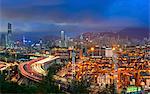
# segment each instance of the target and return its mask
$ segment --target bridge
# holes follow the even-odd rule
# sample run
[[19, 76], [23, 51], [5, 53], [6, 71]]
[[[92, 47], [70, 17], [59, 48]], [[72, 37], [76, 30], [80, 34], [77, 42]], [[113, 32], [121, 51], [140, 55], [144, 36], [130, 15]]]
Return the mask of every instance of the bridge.
[[40, 57], [36, 59], [34, 59], [30, 61], [19, 64], [19, 69], [22, 75], [28, 78], [29, 79], [34, 80], [32, 81], [40, 82], [42, 80], [43, 76], [46, 76], [48, 72], [47, 73], [47, 69], [52, 63], [56, 62], [57, 59], [59, 59], [59, 57], [50, 56], [48, 57]]

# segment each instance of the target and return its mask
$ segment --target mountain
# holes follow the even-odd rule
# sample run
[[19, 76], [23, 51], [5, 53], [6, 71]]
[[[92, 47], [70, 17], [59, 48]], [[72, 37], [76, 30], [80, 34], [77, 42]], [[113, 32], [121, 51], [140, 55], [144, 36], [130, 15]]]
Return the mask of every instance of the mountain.
[[[136, 39], [141, 40], [145, 38], [146, 37], [148, 37], [149, 33], [149, 29], [147, 28], [126, 28], [119, 31], [115, 32], [89, 32], [83, 33], [83, 35], [85, 38], [94, 39], [102, 37], [114, 37], [118, 38], [118, 37], [122, 39], [127, 39], [125, 38], [132, 39]], [[76, 37], [79, 38], [79, 37], [80, 36]]]
[[136, 39], [140, 39], [140, 40], [144, 38], [149, 36], [149, 29], [147, 28], [126, 28], [122, 30], [118, 32], [118, 33], [121, 38], [125, 38], [128, 37], [130, 39], [134, 39], [132, 38]]

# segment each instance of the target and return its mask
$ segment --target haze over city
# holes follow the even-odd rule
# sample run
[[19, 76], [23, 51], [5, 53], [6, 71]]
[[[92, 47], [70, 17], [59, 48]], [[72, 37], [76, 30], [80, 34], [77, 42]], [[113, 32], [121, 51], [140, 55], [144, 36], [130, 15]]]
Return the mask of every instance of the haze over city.
[[0, 32], [6, 32], [7, 30], [7, 23], [10, 22], [14, 25], [14, 33], [21, 33], [28, 32], [32, 33], [41, 32], [45, 32], [49, 34], [53, 34], [56, 32], [57, 35], [60, 30], [62, 30], [66, 31], [69, 35], [78, 35], [84, 32], [97, 32], [114, 31], [118, 31], [129, 27], [148, 28], [149, 26], [149, 10], [148, 8], [149, 0], [95, 0], [88, 0], [84, 1], [78, 0], [68, 0], [70, 1], [62, 0], [12, 0], [14, 1], [6, 0], [1, 0], [0, 5], [1, 3], [1, 14], [0, 16], [1, 28]]
[[149, 94], [150, 90], [150, 28], [150, 0], [0, 0], [0, 93], [13, 94], [19, 93], [28, 94], [103, 94]]

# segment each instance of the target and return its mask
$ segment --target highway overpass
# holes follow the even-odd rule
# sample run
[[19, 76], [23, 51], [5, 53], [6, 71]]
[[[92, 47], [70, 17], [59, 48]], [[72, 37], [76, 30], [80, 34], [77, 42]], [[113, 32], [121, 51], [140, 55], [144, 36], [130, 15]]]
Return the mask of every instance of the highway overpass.
[[46, 76], [48, 72], [47, 69], [50, 65], [50, 64], [55, 63], [58, 58], [59, 60], [59, 57], [50, 56], [48, 57], [40, 57], [36, 59], [34, 59], [30, 61], [19, 64], [19, 69], [22, 75], [28, 78], [29, 79], [34, 80], [32, 81], [40, 82], [42, 80], [43, 76]]

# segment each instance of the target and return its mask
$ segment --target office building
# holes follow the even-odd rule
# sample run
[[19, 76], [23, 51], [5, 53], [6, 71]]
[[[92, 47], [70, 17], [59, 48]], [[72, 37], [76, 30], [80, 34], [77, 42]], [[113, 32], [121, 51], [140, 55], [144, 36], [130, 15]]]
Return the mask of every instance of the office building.
[[65, 32], [63, 31], [61, 31], [61, 47], [65, 47]]
[[6, 48], [11, 48], [13, 46], [12, 37], [12, 24], [10, 23], [8, 23], [8, 30], [6, 38]]
[[113, 56], [113, 52], [112, 48], [105, 48], [105, 57], [112, 57]]
[[2, 48], [3, 47], [7, 46], [6, 45], [6, 34], [2, 33], [1, 36], [1, 40], [0, 40]]

